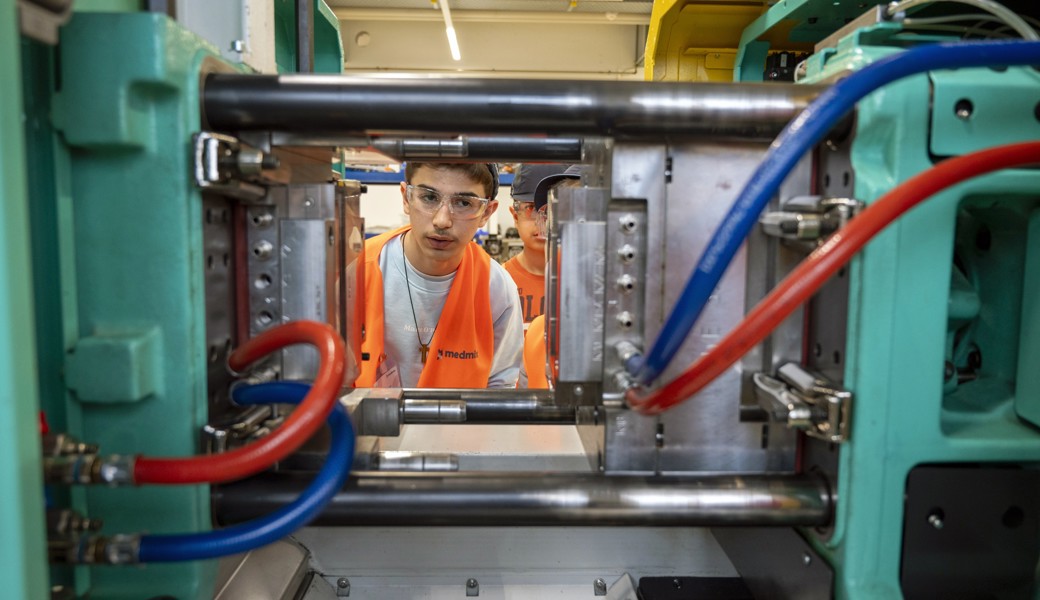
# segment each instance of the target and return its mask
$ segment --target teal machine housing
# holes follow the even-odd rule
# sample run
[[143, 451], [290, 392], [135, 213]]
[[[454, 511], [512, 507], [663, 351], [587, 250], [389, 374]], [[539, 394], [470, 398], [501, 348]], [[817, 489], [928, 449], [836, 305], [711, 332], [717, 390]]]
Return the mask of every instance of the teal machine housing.
[[[813, 462], [820, 454], [806, 451], [806, 466], [836, 471], [836, 512], [833, 528], [801, 532], [834, 569], [834, 598], [953, 597], [993, 594], [1000, 597], [1031, 597], [1035, 584], [1035, 543], [1037, 527], [1036, 514], [1025, 516], [1035, 499], [1040, 443], [1036, 406], [1040, 358], [1036, 353], [1038, 253], [1037, 221], [1040, 216], [1040, 171], [1018, 168], [980, 177], [937, 194], [878, 235], [847, 268], [848, 299], [844, 346], [821, 358], [812, 338], [805, 340], [807, 363], [830, 363], [830, 370], [855, 396], [850, 436], [829, 468]], [[979, 69], [930, 72], [886, 86], [858, 103], [853, 120], [815, 151], [815, 193], [848, 196], [867, 203], [945, 158], [1001, 144], [1040, 139], [1040, 73], [1034, 68]], [[737, 79], [758, 80], [770, 44], [757, 39], [782, 22], [813, 23], [833, 16], [847, 21], [866, 16], [807, 59], [801, 83], [826, 83], [915, 44], [951, 40], [905, 29], [899, 22], [878, 21], [860, 3], [780, 2], [746, 29], [736, 68]], [[1016, 548], [1031, 548], [1016, 574], [1009, 570], [983, 584], [974, 579], [987, 555]], [[820, 42], [826, 33], [806, 26], [792, 28], [792, 40]], [[837, 159], [839, 169], [824, 168]]]
[[[5, 540], [1, 554], [9, 570], [5, 596], [43, 599], [54, 585], [56, 597], [139, 598], [161, 593], [180, 598], [212, 597], [216, 561], [158, 564], [142, 568], [52, 567], [48, 576], [43, 507], [71, 508], [88, 515], [103, 515], [105, 531], [197, 532], [212, 529], [209, 486], [148, 486], [111, 489], [100, 487], [43, 490], [39, 447], [41, 412], [52, 431], [63, 431], [118, 453], [187, 456], [197, 453], [199, 432], [208, 419], [207, 365], [226, 359], [231, 339], [207, 343], [206, 273], [228, 265], [228, 258], [203, 253], [203, 231], [209, 221], [228, 218], [228, 213], [206, 208], [191, 178], [191, 137], [201, 129], [200, 81], [205, 70], [242, 70], [224, 61], [213, 44], [184, 29], [165, 14], [83, 2], [60, 29], [60, 42], [50, 45], [19, 35], [16, 2], [0, 3], [5, 81], [2, 117], [6, 143], [3, 153], [3, 361], [3, 459]], [[343, 61], [337, 23], [326, 4], [315, 1], [315, 68], [338, 71]], [[283, 27], [274, 35], [279, 64], [295, 69], [295, 32]], [[278, 2], [274, 17], [292, 22], [294, 3]]]
[[[209, 597], [216, 573], [213, 562], [115, 567], [46, 567], [45, 504], [70, 507], [104, 518], [106, 531], [203, 531], [212, 528], [207, 486], [43, 490], [37, 412], [43, 410], [51, 427], [98, 443], [111, 452], [187, 455], [195, 452], [208, 409], [207, 367], [226, 359], [225, 339], [209, 340], [204, 319], [207, 272], [223, 264], [202, 250], [206, 220], [226, 218], [207, 209], [189, 177], [191, 136], [201, 128], [199, 89], [201, 73], [222, 63], [217, 49], [159, 13], [126, 12], [75, 12], [55, 48], [21, 37], [14, 18], [0, 18], [0, 73], [9, 83], [0, 103], [0, 190], [0, 329], [0, 477], [5, 482], [0, 517], [5, 533], [0, 558], [10, 569], [6, 591], [11, 597], [43, 598], [53, 584], [93, 598], [142, 598], [157, 590], [177, 598]], [[816, 356], [808, 343], [807, 361], [832, 372], [855, 396], [849, 440], [835, 449], [808, 442], [802, 465], [830, 474], [838, 501], [832, 527], [799, 531], [814, 552], [806, 563], [822, 559], [833, 573], [833, 586], [812, 593], [843, 598], [888, 598], [911, 594], [929, 573], [916, 544], [934, 551], [948, 542], [943, 536], [971, 535], [970, 521], [989, 532], [985, 548], [1007, 549], [1037, 536], [1036, 507], [1021, 503], [1040, 455], [1040, 171], [1020, 169], [978, 178], [933, 198], [880, 235], [847, 270], [847, 304], [839, 340]], [[815, 187], [868, 202], [940, 159], [1005, 142], [1040, 139], [1040, 74], [1031, 68], [973, 69], [916, 76], [878, 91], [860, 103], [849, 131], [816, 151], [844, 157], [835, 177], [819, 172]], [[803, 82], [823, 83], [925, 38], [909, 36], [892, 23], [861, 26], [809, 60]], [[754, 38], [785, 18], [808, 19], [812, 10], [857, 16], [863, 7], [789, 0], [778, 4], [750, 27], [737, 76], [748, 81], [767, 50]], [[338, 35], [316, 36], [329, 51], [316, 56], [318, 70], [339, 71]], [[282, 70], [292, 69], [291, 35], [280, 25], [277, 57]], [[938, 591], [974, 589], [953, 570]], [[1011, 592], [1034, 587], [1016, 571], [1008, 577]], [[317, 3], [326, 35], [335, 22], [326, 6]], [[0, 0], [1, 14], [14, 15], [15, 1]], [[287, 2], [277, 2], [283, 24]]]

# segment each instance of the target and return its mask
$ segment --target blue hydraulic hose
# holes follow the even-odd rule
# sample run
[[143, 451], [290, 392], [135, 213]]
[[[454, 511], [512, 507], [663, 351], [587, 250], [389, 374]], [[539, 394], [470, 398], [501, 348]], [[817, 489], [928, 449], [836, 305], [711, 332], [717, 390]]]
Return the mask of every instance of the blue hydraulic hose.
[[667, 368], [700, 315], [711, 294], [762, 211], [785, 178], [803, 155], [822, 140], [835, 124], [869, 93], [898, 79], [931, 70], [965, 67], [1040, 65], [1040, 42], [1001, 41], [940, 44], [916, 47], [881, 59], [850, 75], [825, 91], [788, 125], [771, 144], [768, 152], [715, 232], [654, 344], [644, 358], [635, 356], [625, 366], [640, 384], [649, 385]]
[[[331, 430], [331, 441], [327, 459], [316, 477], [294, 502], [264, 517], [223, 529], [204, 533], [165, 535], [146, 535], [141, 537], [139, 556], [140, 562], [163, 562], [208, 559], [243, 552], [263, 546], [282, 538], [311, 521], [343, 486], [349, 474], [354, 454], [355, 433], [343, 407], [337, 403], [327, 420]], [[236, 387], [233, 392], [234, 400], [241, 404], [284, 403], [299, 404], [310, 389], [310, 385], [294, 382], [274, 382], [258, 385]]]

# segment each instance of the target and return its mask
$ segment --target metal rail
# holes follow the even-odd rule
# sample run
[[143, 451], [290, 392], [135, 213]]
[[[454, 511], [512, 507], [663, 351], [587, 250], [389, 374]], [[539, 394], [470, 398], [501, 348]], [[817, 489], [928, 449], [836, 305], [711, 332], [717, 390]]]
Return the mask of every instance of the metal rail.
[[[319, 525], [443, 525], [466, 526], [509, 525], [617, 525], [640, 526], [682, 525], [687, 526], [823, 526], [831, 520], [832, 500], [826, 481], [814, 476], [750, 476], [728, 475], [689, 477], [610, 477], [597, 475], [491, 474], [413, 474], [356, 475], [314, 522]], [[284, 474], [270, 474], [214, 488], [213, 499], [218, 522], [225, 525], [265, 515], [292, 501], [307, 483], [307, 479]]]
[[204, 116], [210, 128], [229, 131], [337, 132], [342, 134], [433, 133], [447, 134], [492, 133], [571, 135], [607, 135], [619, 137], [664, 136], [702, 136], [714, 138], [771, 139], [819, 93], [820, 87], [780, 83], [765, 84], [463, 79], [419, 80], [378, 80], [331, 75], [283, 75], [208, 74], [203, 91]]
[[[472, 424], [574, 424], [576, 420], [575, 408], [555, 406], [552, 392], [548, 390], [486, 390], [464, 389], [404, 389], [402, 394], [403, 402], [403, 423], [461, 422]], [[451, 415], [459, 413], [460, 418], [452, 419]], [[445, 410], [446, 407], [455, 407], [455, 410]]]

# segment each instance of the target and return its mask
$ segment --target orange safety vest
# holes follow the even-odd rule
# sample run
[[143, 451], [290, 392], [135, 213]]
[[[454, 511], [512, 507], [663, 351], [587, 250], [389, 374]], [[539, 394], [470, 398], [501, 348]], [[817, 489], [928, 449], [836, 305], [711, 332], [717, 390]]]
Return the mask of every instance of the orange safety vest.
[[[462, 261], [456, 272], [429, 350], [428, 358], [419, 378], [418, 387], [435, 388], [485, 388], [490, 375], [494, 349], [494, 330], [490, 302], [490, 256], [475, 243], [468, 243], [465, 249]], [[378, 261], [380, 253], [388, 241], [410, 230], [410, 225], [366, 240], [364, 261], [366, 306], [365, 311], [365, 337], [362, 343], [362, 352], [368, 359], [362, 360], [360, 374], [354, 383], [355, 387], [370, 387], [375, 383], [377, 369], [386, 358], [384, 347], [384, 301], [383, 280]]]
[[523, 363], [528, 379], [528, 388], [539, 389], [549, 389], [546, 373], [546, 356], [545, 315], [538, 315], [531, 323], [524, 340]]
[[525, 323], [528, 327], [535, 317], [544, 313], [544, 296], [545, 280], [543, 275], [535, 275], [522, 266], [518, 258], [514, 256], [501, 265], [510, 275], [517, 286]]

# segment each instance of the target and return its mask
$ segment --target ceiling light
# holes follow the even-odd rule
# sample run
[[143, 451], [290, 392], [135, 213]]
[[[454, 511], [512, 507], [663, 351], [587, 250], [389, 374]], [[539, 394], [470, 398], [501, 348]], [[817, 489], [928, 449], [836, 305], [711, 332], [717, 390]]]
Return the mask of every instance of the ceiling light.
[[455, 61], [461, 61], [461, 56], [456, 34], [455, 29], [452, 22], [448, 0], [439, 0], [440, 7], [445, 23], [446, 33], [452, 58]]

